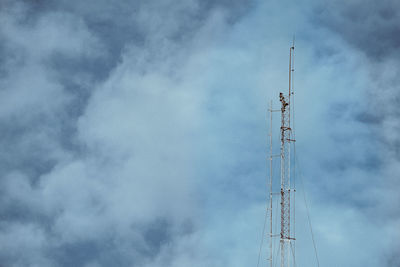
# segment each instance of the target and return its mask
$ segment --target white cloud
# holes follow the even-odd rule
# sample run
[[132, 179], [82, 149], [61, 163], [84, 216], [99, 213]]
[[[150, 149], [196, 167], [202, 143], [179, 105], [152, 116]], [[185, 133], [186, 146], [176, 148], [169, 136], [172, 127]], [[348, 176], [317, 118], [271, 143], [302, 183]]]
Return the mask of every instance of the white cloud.
[[[53, 54], [63, 54], [66, 61], [75, 58], [95, 59], [102, 56], [102, 49], [110, 49], [86, 22], [110, 18], [115, 10], [106, 11], [104, 2], [93, 8], [99, 12], [97, 20], [88, 11], [87, 2], [76, 5], [83, 8], [75, 13], [50, 12], [39, 15], [32, 25], [26, 25], [17, 19], [15, 14], [27, 15], [28, 10], [20, 9], [2, 16], [2, 33], [15, 57], [8, 58], [3, 67], [9, 72], [0, 80], [4, 104], [0, 108], [0, 120], [16, 116], [21, 125], [33, 125], [38, 115], [46, 126], [31, 129], [18, 144], [19, 151], [40, 144], [36, 157], [53, 160], [50, 168], [33, 178], [25, 169], [7, 170], [2, 182], [5, 202], [1, 205], [4, 211], [14, 200], [42, 219], [19, 222], [4, 222], [4, 231], [0, 231], [0, 244], [7, 243], [13, 234], [19, 238], [0, 255], [11, 261], [19, 257], [13, 254], [19, 244], [26, 243], [25, 259], [42, 266], [62, 265], [68, 246], [78, 246], [83, 243], [92, 248], [77, 264], [89, 266], [103, 266], [112, 259], [120, 259], [123, 265], [158, 266], [240, 266], [256, 262], [263, 215], [264, 177], [266, 126], [265, 118], [268, 100], [277, 96], [287, 85], [287, 54], [293, 28], [298, 29], [296, 68], [298, 148], [312, 194], [317, 239], [321, 245], [321, 262], [329, 262], [330, 266], [342, 266], [350, 261], [353, 266], [372, 266], [387, 245], [383, 239], [381, 251], [375, 243], [368, 243], [363, 235], [383, 226], [364, 218], [367, 209], [359, 206], [362, 200], [382, 201], [375, 194], [386, 197], [384, 203], [392, 201], [394, 194], [385, 195], [386, 185], [376, 189], [367, 183], [375, 178], [376, 173], [370, 173], [359, 166], [366, 162], [365, 154], [373, 152], [370, 128], [354, 119], [355, 114], [364, 107], [358, 103], [367, 98], [364, 93], [370, 79], [364, 55], [324, 28], [317, 28], [308, 19], [309, 13], [301, 7], [278, 3], [258, 3], [244, 18], [228, 22], [228, 11], [218, 8], [204, 14], [198, 1], [174, 3], [167, 1], [161, 4], [153, 2], [122, 10], [125, 17], [115, 19], [122, 25], [133, 23], [142, 30], [143, 43], [131, 39], [122, 45], [123, 51], [114, 68], [95, 83], [82, 78], [70, 78], [81, 86], [90, 87], [90, 94], [81, 113], [72, 118], [63, 115], [69, 105], [78, 105], [58, 77], [65, 75], [50, 67], [48, 60]], [[67, 122], [73, 125], [72, 137], [77, 151], [66, 149], [62, 144], [63, 124]], [[397, 174], [396, 160], [384, 166], [388, 176]], [[384, 225], [381, 232], [395, 228], [396, 220]], [[389, 143], [396, 139], [390, 130], [385, 136]], [[389, 129], [396, 129], [395, 120], [386, 120]], [[300, 251], [306, 254], [312, 248], [309, 243]], [[299, 232], [299, 238], [307, 236], [304, 226]], [[308, 264], [311, 260], [300, 256], [301, 263]], [[193, 15], [204, 15], [191, 24]], [[300, 218], [305, 219], [304, 210], [300, 210]], [[347, 254], [351, 249], [356, 255]], [[57, 262], [50, 262], [45, 255]], [[358, 249], [352, 247], [358, 241]]]

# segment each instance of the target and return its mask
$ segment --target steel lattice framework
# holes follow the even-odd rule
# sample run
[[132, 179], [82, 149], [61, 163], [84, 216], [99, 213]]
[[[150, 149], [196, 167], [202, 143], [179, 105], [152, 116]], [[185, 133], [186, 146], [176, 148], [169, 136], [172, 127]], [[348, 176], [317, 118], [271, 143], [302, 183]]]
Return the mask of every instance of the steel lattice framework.
[[[294, 233], [291, 233], [291, 229], [294, 229], [294, 210], [291, 210], [291, 195], [294, 195], [295, 189], [291, 187], [291, 143], [295, 142], [292, 130], [291, 123], [292, 108], [291, 110], [291, 100], [293, 96], [293, 85], [292, 76], [294, 61], [294, 44], [290, 47], [289, 62], [289, 83], [288, 94], [281, 93], [279, 94], [280, 108], [279, 110], [272, 110], [272, 102], [269, 110], [271, 113], [271, 129], [272, 127], [272, 112], [278, 111], [281, 113], [280, 126], [280, 151], [279, 155], [272, 155], [272, 130], [270, 130], [270, 180], [269, 184], [270, 196], [269, 200], [270, 204], [268, 208], [270, 220], [270, 257], [269, 255], [270, 266], [272, 267], [274, 262], [278, 260], [273, 258], [273, 248], [272, 241], [273, 237], [279, 237], [280, 239], [279, 247], [280, 251], [280, 267], [289, 267], [295, 264], [295, 257], [294, 248], [292, 245], [295, 240]], [[280, 158], [280, 189], [279, 193], [280, 199], [280, 234], [274, 234], [272, 229], [273, 225], [273, 191], [273, 185], [272, 160], [275, 156]], [[293, 264], [289, 261], [293, 258]], [[276, 212], [275, 217], [278, 216], [277, 211]]]
[[280, 130], [281, 138], [281, 151], [280, 155], [281, 165], [281, 186], [280, 190], [281, 206], [281, 227], [280, 238], [281, 260], [281, 267], [289, 266], [287, 262], [289, 258], [288, 252], [290, 248], [289, 245], [291, 239], [290, 234], [290, 189], [290, 145], [291, 139], [290, 116], [290, 101], [287, 99], [290, 99], [290, 95], [285, 97], [282, 93], [280, 93], [281, 111], [281, 126]]

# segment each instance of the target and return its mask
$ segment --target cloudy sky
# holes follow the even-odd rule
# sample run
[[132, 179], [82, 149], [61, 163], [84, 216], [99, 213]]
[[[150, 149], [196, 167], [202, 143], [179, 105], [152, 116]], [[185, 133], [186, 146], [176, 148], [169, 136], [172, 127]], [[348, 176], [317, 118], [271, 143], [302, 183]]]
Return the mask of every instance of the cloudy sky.
[[[395, 0], [282, 1], [274, 0], [137, 0], [130, 1], [79, 0], [0, 0], [0, 266], [54, 266], [233, 267], [256, 266], [264, 219], [266, 201], [267, 105], [271, 98], [277, 106], [279, 92], [287, 89], [288, 52], [294, 33], [296, 37], [296, 56], [295, 67], [297, 163], [301, 169], [321, 266], [328, 267], [400, 267], [400, 179], [399, 103], [400, 99], [400, 3]], [[304, 204], [300, 201], [304, 193], [299, 192], [297, 211], [297, 266], [316, 266]], [[260, 266], [268, 265], [263, 254]]]

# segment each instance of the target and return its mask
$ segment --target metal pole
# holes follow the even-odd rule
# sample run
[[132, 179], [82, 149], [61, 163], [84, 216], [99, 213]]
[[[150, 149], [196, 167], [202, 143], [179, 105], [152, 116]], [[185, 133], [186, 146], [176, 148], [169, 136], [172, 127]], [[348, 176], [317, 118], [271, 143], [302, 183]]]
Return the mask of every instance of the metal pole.
[[270, 251], [270, 259], [269, 257], [270, 263], [270, 267], [273, 267], [273, 260], [272, 262], [273, 256], [273, 249], [272, 251], [273, 245], [273, 220], [272, 216], [273, 216], [272, 210], [273, 206], [273, 201], [272, 196], [273, 198], [272, 189], [272, 185], [273, 179], [272, 181], [273, 171], [272, 169], [273, 165], [273, 151], [272, 146], [273, 142], [272, 133], [272, 129], [273, 125], [272, 120], [273, 116], [272, 115], [273, 110], [272, 107], [272, 102], [271, 100], [269, 108], [270, 114], [270, 129], [269, 133], [270, 145], [270, 172], [269, 191], [270, 191], [269, 198], [270, 203], [269, 207], [270, 221], [270, 245], [269, 243]]

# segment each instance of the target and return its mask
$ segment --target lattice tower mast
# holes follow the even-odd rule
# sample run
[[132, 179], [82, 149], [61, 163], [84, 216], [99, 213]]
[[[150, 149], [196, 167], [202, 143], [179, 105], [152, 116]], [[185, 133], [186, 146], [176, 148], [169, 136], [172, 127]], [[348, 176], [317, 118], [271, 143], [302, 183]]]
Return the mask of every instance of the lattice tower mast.
[[281, 261], [281, 267], [290, 267], [291, 249], [291, 243], [294, 239], [291, 235], [291, 208], [290, 206], [291, 202], [290, 198], [292, 189], [290, 183], [291, 178], [290, 176], [291, 172], [290, 167], [291, 163], [290, 148], [291, 144], [289, 143], [296, 141], [292, 139], [291, 116], [291, 99], [293, 94], [292, 89], [292, 72], [294, 71], [292, 67], [292, 59], [294, 52], [294, 44], [290, 47], [289, 62], [289, 81], [288, 94], [286, 95], [281, 92], [279, 96], [281, 104], [281, 116], [280, 139], [281, 143], [280, 154], [281, 169], [280, 186], [280, 196], [281, 224], [280, 239]]

